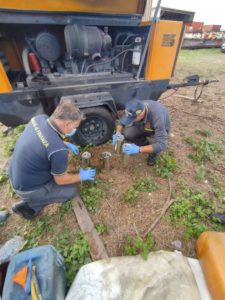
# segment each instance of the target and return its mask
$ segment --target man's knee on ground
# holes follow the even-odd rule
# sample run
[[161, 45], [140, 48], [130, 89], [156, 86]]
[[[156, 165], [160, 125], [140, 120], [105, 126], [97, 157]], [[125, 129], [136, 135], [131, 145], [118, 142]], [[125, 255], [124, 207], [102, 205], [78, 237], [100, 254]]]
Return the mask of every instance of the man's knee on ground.
[[67, 193], [66, 192], [67, 200], [69, 200], [75, 197], [78, 193], [76, 188], [74, 184], [73, 186], [68, 186]]

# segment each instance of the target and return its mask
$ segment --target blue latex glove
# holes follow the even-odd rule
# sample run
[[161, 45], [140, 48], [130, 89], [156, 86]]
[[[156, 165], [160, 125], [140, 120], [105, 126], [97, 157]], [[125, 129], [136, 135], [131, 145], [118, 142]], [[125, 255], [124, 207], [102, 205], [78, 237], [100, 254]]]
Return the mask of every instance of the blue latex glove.
[[94, 178], [96, 174], [96, 170], [94, 169], [88, 168], [86, 169], [80, 168], [79, 174], [81, 179], [81, 181], [94, 180]]
[[117, 142], [117, 137], [120, 136], [124, 136], [120, 133], [122, 132], [117, 131], [112, 137], [112, 143], [114, 146]]
[[140, 147], [134, 144], [130, 144], [126, 143], [127, 144], [124, 144], [122, 148], [122, 152], [126, 154], [136, 154], [140, 152]]
[[78, 155], [79, 153], [79, 148], [75, 145], [71, 143], [67, 142], [66, 145], [75, 155]]

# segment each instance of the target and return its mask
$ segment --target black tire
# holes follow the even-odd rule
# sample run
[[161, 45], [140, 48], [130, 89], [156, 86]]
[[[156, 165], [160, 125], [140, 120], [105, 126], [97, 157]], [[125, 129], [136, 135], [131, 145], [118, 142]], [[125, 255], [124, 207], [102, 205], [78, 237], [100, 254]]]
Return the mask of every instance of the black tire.
[[81, 124], [77, 131], [77, 133], [74, 137], [74, 142], [75, 142], [82, 146], [89, 144], [95, 145], [99, 145], [104, 143], [108, 141], [112, 136], [115, 126], [115, 121], [112, 115], [106, 108], [102, 107], [94, 107], [82, 109], [86, 117], [86, 118]]

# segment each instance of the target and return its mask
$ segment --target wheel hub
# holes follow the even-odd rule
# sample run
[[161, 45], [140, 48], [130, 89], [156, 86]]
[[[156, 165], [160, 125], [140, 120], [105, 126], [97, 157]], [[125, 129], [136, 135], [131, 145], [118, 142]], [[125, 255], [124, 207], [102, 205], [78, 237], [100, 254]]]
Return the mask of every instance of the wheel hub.
[[97, 140], [103, 136], [106, 125], [104, 119], [102, 119], [92, 116], [94, 117], [90, 117], [86, 120], [83, 123], [79, 129], [84, 138], [90, 141], [91, 140], [93, 144], [95, 144]]

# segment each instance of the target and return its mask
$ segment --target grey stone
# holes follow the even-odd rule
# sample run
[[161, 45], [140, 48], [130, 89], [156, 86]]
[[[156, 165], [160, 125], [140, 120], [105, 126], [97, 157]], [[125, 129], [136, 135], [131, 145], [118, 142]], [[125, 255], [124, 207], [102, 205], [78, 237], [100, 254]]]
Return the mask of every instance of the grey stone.
[[5, 220], [6, 222], [6, 220], [9, 216], [9, 212], [5, 210], [4, 211], [0, 211], [0, 223], [3, 223]]
[[171, 244], [174, 249], [174, 250], [181, 251], [182, 251], [182, 242], [179, 240], [174, 240], [176, 241], [172, 241]]
[[5, 136], [10, 132], [11, 132], [13, 128], [12, 127], [8, 127], [4, 125], [3, 125], [1, 129], [2, 131], [3, 136]]

